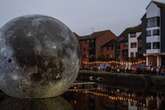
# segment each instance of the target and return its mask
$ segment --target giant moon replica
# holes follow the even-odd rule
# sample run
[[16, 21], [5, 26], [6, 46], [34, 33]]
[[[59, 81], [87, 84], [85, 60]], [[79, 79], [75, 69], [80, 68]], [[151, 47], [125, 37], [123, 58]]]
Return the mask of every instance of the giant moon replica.
[[78, 40], [67, 26], [58, 20], [54, 18], [46, 16], [38, 15], [31, 15], [29, 16], [22, 16], [14, 19], [10, 21], [1, 28], [0, 33], [0, 89], [8, 95], [10, 96], [22, 98], [44, 98], [57, 96], [61, 94], [67, 90], [75, 80], [77, 76], [79, 70], [80, 62], [80, 52]]

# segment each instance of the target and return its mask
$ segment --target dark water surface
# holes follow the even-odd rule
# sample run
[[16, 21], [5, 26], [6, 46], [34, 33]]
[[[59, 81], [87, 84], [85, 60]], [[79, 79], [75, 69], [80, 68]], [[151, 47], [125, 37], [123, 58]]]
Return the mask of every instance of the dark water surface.
[[162, 93], [156, 92], [158, 93], [152, 93], [139, 91], [129, 90], [109, 88], [102, 88], [100, 85], [96, 88], [89, 87], [77, 88], [77, 87], [70, 89], [60, 97], [43, 99], [20, 99], [9, 97], [1, 93], [0, 102], [0, 110], [165, 110], [165, 95]]

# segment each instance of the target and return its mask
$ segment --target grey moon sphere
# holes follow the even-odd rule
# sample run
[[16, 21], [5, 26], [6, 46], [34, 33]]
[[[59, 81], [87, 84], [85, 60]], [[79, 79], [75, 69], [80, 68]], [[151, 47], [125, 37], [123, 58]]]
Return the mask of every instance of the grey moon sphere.
[[0, 33], [0, 89], [8, 95], [10, 96], [24, 98], [42, 98], [58, 96], [67, 90], [75, 80], [77, 76], [79, 70], [80, 62], [80, 50], [78, 40], [77, 38], [67, 26], [58, 20], [54, 18], [46, 16], [40, 15], [30, 15], [28, 16], [24, 16], [18, 17], [10, 21], [1, 28]]

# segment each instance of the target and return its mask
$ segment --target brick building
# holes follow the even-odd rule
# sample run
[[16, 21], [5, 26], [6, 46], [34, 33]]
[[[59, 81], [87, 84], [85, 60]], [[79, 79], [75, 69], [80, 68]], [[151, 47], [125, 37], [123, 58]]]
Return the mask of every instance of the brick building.
[[98, 60], [103, 60], [105, 57], [110, 59], [114, 57], [115, 57], [115, 48], [113, 43], [116, 39], [117, 38], [115, 34], [109, 30], [104, 30], [106, 31], [101, 31], [95, 32], [89, 35], [79, 37], [80, 47], [81, 48], [82, 62], [90, 62]]
[[82, 36], [84, 37], [79, 37], [80, 47], [82, 59], [82, 63], [83, 62], [95, 61], [96, 57], [95, 50], [95, 39], [94, 39], [89, 36]]
[[126, 32], [128, 31], [126, 28], [126, 30], [122, 32], [120, 36], [119, 35], [118, 39], [119, 47], [118, 45], [119, 52], [119, 61], [127, 61], [128, 59], [128, 36], [127, 38], [128, 33]]
[[100, 55], [98, 56], [100, 56], [99, 60], [108, 61], [112, 60], [116, 60], [116, 47], [117, 39], [113, 39], [103, 45], [101, 46]]

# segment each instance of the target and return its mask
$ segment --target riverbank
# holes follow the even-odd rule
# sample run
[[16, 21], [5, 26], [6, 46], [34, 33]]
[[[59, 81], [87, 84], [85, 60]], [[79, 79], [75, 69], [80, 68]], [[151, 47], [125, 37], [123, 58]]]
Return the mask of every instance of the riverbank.
[[110, 86], [114, 88], [128, 89], [131, 90], [151, 92], [155, 92], [159, 91], [161, 92], [165, 92], [165, 77], [163, 76], [150, 75], [144, 74], [139, 74], [121, 73], [115, 73], [103, 72], [99, 72], [91, 71], [81, 70], [79, 73], [78, 80], [81, 81], [91, 81], [96, 82], [100, 84], [105, 84]]

